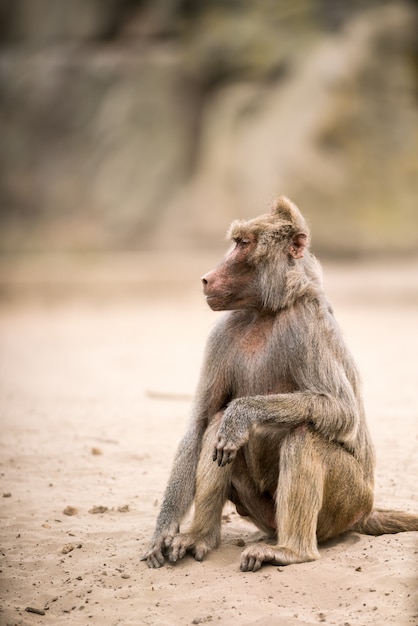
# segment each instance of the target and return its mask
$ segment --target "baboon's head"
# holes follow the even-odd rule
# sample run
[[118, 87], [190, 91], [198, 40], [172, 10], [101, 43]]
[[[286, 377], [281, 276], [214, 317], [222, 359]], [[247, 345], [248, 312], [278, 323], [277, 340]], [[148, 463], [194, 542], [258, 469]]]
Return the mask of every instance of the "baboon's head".
[[298, 208], [291, 201], [284, 197], [280, 197], [272, 208], [271, 212], [247, 221], [236, 220], [232, 223], [228, 232], [228, 239], [233, 241], [234, 245], [220, 265], [202, 277], [203, 287], [208, 304], [213, 310], [256, 309], [264, 308], [277, 311], [281, 306], [288, 272], [302, 262], [309, 243], [309, 231], [306, 223]]

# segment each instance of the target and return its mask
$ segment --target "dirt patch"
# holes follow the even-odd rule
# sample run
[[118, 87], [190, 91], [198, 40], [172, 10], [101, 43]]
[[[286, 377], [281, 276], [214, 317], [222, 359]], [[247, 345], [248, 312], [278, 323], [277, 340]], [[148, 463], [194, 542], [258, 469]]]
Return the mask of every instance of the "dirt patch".
[[[163, 296], [125, 300], [120, 297], [103, 302], [80, 300], [12, 304], [0, 308], [0, 383], [2, 508], [2, 585], [3, 607], [0, 623], [9, 626], [40, 624], [125, 626], [177, 624], [297, 625], [324, 623], [355, 626], [387, 625], [408, 626], [418, 623], [418, 533], [372, 538], [351, 533], [322, 547], [320, 561], [287, 567], [266, 566], [257, 574], [238, 572], [241, 548], [258, 539], [258, 532], [229, 506], [224, 512], [222, 545], [201, 564], [190, 558], [157, 571], [148, 569], [140, 560], [151, 535], [173, 456], [187, 422], [206, 337], [217, 316], [203, 302], [198, 287]], [[385, 299], [383, 285], [391, 294], [391, 283], [402, 282], [402, 274], [382, 268], [373, 274], [354, 268], [332, 269], [328, 276], [328, 289], [348, 342], [362, 372], [368, 419], [377, 450], [376, 505], [418, 511], [416, 484], [418, 473], [418, 397], [416, 389], [418, 342], [416, 298]], [[379, 297], [372, 297], [374, 283]]]

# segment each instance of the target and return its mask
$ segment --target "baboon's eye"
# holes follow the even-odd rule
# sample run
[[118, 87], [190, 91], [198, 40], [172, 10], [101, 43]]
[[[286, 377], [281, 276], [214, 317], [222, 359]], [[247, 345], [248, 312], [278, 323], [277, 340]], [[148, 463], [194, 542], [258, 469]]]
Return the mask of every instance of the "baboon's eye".
[[246, 246], [250, 244], [251, 242], [249, 238], [247, 238], [235, 237], [233, 240], [237, 246]]

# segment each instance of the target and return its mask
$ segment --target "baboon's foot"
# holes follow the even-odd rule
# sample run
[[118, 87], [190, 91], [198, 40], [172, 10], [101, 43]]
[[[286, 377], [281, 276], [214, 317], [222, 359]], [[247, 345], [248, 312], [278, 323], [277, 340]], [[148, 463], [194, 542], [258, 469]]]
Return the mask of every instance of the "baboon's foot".
[[187, 552], [191, 553], [197, 561], [202, 561], [210, 550], [214, 548], [217, 544], [216, 538], [212, 538], [208, 535], [198, 535], [190, 532], [177, 534], [173, 539], [171, 545], [168, 550], [168, 560], [173, 563], [184, 557]]
[[316, 548], [312, 551], [301, 554], [286, 547], [274, 546], [262, 543], [250, 546], [243, 551], [241, 555], [241, 560], [240, 569], [244, 572], [251, 571], [255, 572], [259, 570], [264, 563], [270, 563], [274, 565], [285, 565], [306, 562], [318, 559], [319, 554]]

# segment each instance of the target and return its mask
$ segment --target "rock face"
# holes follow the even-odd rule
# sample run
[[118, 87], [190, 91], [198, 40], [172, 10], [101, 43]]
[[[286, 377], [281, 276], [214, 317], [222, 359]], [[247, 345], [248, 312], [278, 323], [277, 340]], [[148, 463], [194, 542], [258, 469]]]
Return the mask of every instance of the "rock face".
[[158, 221], [159, 213], [167, 198], [183, 180], [188, 169], [191, 137], [190, 113], [187, 117], [188, 101], [182, 83], [182, 74], [177, 57], [161, 52], [134, 56], [118, 50], [89, 51], [88, 57], [79, 49], [71, 51], [49, 48], [36, 53], [4, 55], [0, 63], [0, 82], [7, 85], [3, 99], [4, 120], [1, 155], [1, 195], [6, 215], [18, 231], [16, 216], [26, 221], [53, 245], [56, 238], [59, 245], [65, 245], [69, 234], [78, 246], [109, 246], [132, 243]]
[[412, 5], [388, 2], [354, 11], [338, 0], [298, 3], [263, 0], [259, 2], [157, 0], [146, 2], [103, 0], [0, 0], [0, 220], [0, 245], [2, 250], [152, 248], [188, 248], [217, 245], [229, 219], [257, 214], [280, 192], [290, 196], [301, 206], [314, 228], [316, 249], [322, 253], [349, 255], [386, 251], [414, 251], [418, 246], [418, 101], [417, 51], [414, 37], [417, 21]]

